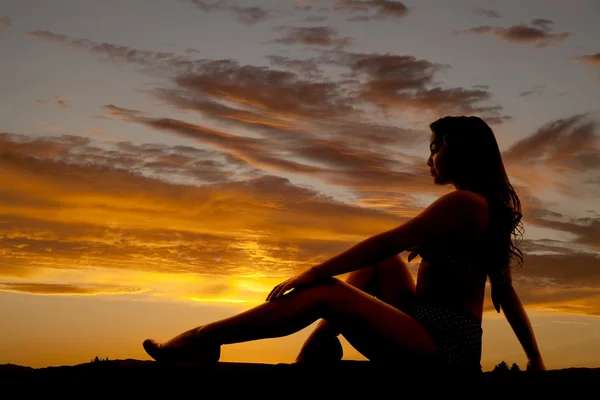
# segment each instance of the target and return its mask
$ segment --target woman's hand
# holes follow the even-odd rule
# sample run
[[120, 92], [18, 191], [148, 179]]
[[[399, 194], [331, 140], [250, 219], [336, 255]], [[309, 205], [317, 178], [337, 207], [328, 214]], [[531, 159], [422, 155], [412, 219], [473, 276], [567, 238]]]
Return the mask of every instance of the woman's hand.
[[319, 278], [318, 275], [314, 268], [310, 268], [302, 273], [289, 279], [274, 287], [274, 288], [267, 297], [265, 301], [272, 301], [283, 296], [287, 291], [295, 289], [300, 289], [311, 285], [317, 282]]

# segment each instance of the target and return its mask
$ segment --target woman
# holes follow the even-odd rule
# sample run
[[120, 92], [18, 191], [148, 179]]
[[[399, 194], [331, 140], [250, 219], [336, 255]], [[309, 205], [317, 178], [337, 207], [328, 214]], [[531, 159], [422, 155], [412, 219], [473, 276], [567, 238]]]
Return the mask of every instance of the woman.
[[[323, 319], [305, 343], [297, 358], [298, 362], [324, 362], [342, 359], [342, 351], [337, 335], [341, 333], [358, 351], [371, 361], [396, 363], [400, 360], [425, 365], [447, 365], [459, 369], [480, 371], [482, 331], [481, 327], [486, 279], [490, 276], [493, 304], [498, 312], [502, 309], [524, 349], [529, 361], [528, 368], [540, 370], [545, 369], [529, 320], [511, 283], [510, 269], [511, 259], [522, 263], [522, 255], [512, 238], [522, 232], [520, 201], [508, 179], [494, 134], [481, 118], [448, 116], [431, 123], [430, 156], [426, 162], [436, 185], [454, 185], [455, 190], [441, 197], [414, 218], [395, 228], [370, 237], [338, 255], [276, 286], [263, 304], [234, 316], [189, 330], [162, 344], [149, 339], [142, 343], [147, 353], [157, 361], [194, 361], [206, 364], [218, 362], [221, 345], [288, 335], [303, 329], [317, 320]], [[397, 254], [410, 250], [409, 261], [417, 255], [421, 256], [416, 287], [405, 263]], [[333, 277], [350, 272], [346, 283]]]

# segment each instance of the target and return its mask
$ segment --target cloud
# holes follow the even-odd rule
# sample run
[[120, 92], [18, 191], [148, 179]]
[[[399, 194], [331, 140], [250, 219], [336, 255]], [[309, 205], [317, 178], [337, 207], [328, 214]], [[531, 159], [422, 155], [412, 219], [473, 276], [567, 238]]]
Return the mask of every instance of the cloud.
[[[58, 107], [62, 109], [67, 109], [71, 107], [66, 103], [65, 99], [60, 96], [54, 96], [52, 100]], [[39, 99], [35, 100], [36, 104], [45, 105], [49, 104], [49, 100]]]
[[499, 18], [500, 14], [493, 10], [489, 9], [477, 8], [475, 8], [471, 11], [476, 15], [477, 15], [490, 18]]
[[28, 32], [28, 36], [34, 37], [42, 40], [51, 41], [63, 44], [67, 43], [72, 41], [65, 35], [58, 34], [48, 31], [32, 31]]
[[524, 24], [514, 25], [507, 28], [501, 27], [493, 27], [488, 25], [475, 27], [464, 30], [455, 31], [456, 34], [464, 33], [473, 34], [491, 34], [496, 36], [503, 40], [511, 43], [526, 44], [532, 44], [539, 48], [543, 48], [551, 46], [557, 46], [559, 42], [567, 39], [572, 35], [568, 32], [556, 33], [552, 33], [553, 21], [538, 18], [531, 21], [530, 26]]
[[[47, 294], [137, 293], [155, 285], [122, 278], [122, 287], [99, 282], [67, 283], [61, 278], [54, 284], [39, 284], [41, 274], [59, 270], [90, 277], [98, 268], [152, 274], [198, 274], [202, 276], [287, 276], [340, 252], [366, 237], [398, 225], [424, 207], [415, 205], [410, 186], [390, 188], [368, 170], [369, 162], [380, 166], [379, 174], [385, 176], [389, 159], [362, 160], [367, 170], [353, 172], [365, 183], [359, 193], [364, 196], [355, 204], [342, 203], [311, 189], [292, 184], [289, 180], [271, 175], [258, 175], [249, 179], [241, 174], [223, 174], [219, 179], [198, 184], [175, 184], [172, 176], [162, 179], [150, 176], [152, 171], [173, 167], [181, 176], [190, 175], [200, 165], [206, 165], [206, 171], [239, 172], [240, 164], [214, 163], [217, 153], [185, 146], [139, 145], [123, 142], [100, 147], [89, 138], [66, 136], [37, 138], [3, 134], [0, 138], [0, 179], [6, 183], [0, 191], [1, 224], [0, 237], [2, 290]], [[600, 305], [597, 301], [600, 285], [597, 254], [580, 251], [568, 243], [543, 243], [527, 241], [521, 244], [526, 256], [524, 266], [513, 273], [521, 297], [527, 305], [560, 307], [568, 312], [599, 314]], [[560, 222], [561, 215], [524, 197], [528, 222], [578, 234], [576, 243], [600, 243], [600, 220]], [[329, 159], [332, 166], [349, 168], [354, 161], [353, 149], [324, 141], [297, 148], [299, 153], [317, 160]], [[225, 283], [210, 281], [192, 292], [196, 298], [231, 296]], [[254, 151], [263, 143], [228, 137], [221, 145], [244, 151], [244, 143]], [[171, 121], [152, 121], [147, 123], [170, 124], [160, 129], [189, 129], [188, 135], [200, 136], [200, 129]], [[583, 312], [576, 304], [589, 304]], [[402, 180], [402, 176], [390, 174], [391, 179]], [[204, 132], [210, 138], [219, 132]]]
[[41, 33], [31, 32], [31, 36], [44, 38], [106, 56], [111, 60], [129, 62], [143, 65], [153, 72], [162, 71], [173, 76], [174, 81], [186, 95], [233, 103], [244, 108], [248, 107], [287, 118], [309, 118], [316, 119], [346, 117], [352, 115], [355, 119], [364, 114], [364, 106], [377, 106], [383, 112], [388, 112], [392, 107], [396, 110], [430, 111], [432, 118], [442, 113], [480, 114], [490, 123], [501, 123], [511, 117], [501, 114], [502, 106], [489, 104], [493, 95], [486, 90], [455, 87], [442, 87], [434, 79], [436, 74], [450, 67], [409, 56], [384, 54], [350, 53], [339, 50], [324, 50], [310, 62], [342, 68], [342, 80], [337, 81], [311, 76], [300, 76], [296, 73], [249, 65], [242, 65], [232, 60], [196, 60], [171, 53], [144, 51], [107, 43], [98, 44], [85, 39], [78, 40], [51, 33]]
[[[175, 168], [182, 175], [193, 175], [202, 164], [201, 157], [216, 158], [199, 149], [150, 145], [138, 146], [128, 143], [113, 144], [105, 149], [94, 146], [90, 139], [64, 136], [35, 139], [3, 134], [0, 156], [0, 176], [6, 184], [1, 190], [0, 203], [3, 213], [0, 229], [0, 249], [3, 253], [0, 276], [12, 276], [15, 270], [32, 270], [52, 268], [80, 270], [95, 267], [163, 272], [200, 272], [215, 275], [229, 275], [255, 273], [278, 275], [296, 272], [316, 260], [338, 251], [371, 234], [398, 224], [403, 218], [386, 212], [341, 203], [310, 189], [291, 184], [289, 180], [269, 175], [248, 178], [232, 173], [222, 175], [219, 180], [201, 185], [177, 184], [172, 177], [161, 179], [151, 177], [151, 172], [166, 167]], [[206, 173], [214, 174], [219, 165], [214, 161], [206, 166]], [[235, 172], [238, 167], [232, 169], [221, 166], [226, 171]], [[148, 170], [142, 175], [139, 165]]]
[[62, 97], [58, 96], [55, 96], [54, 99], [56, 103], [60, 108], [64, 109], [68, 109], [69, 108], [69, 104], [68, 106], [65, 101]]
[[231, 5], [227, 2], [223, 0], [215, 1], [190, 0], [188, 1], [204, 12], [221, 11], [230, 12], [236, 16], [238, 21], [250, 25], [266, 20], [274, 13], [261, 7], [254, 6], [250, 7], [246, 7], [237, 5]]
[[120, 117], [125, 117], [127, 118], [141, 115], [144, 113], [138, 110], [137, 110], [122, 108], [111, 104], [103, 106], [108, 110], [107, 116], [111, 116]]
[[25, 283], [21, 282], [0, 282], [0, 291], [42, 295], [105, 295], [128, 294], [136, 294], [146, 292], [147, 289], [120, 286], [100, 285], [89, 285], [85, 286], [68, 284], [58, 284], [30, 282]]
[[410, 56], [386, 54], [364, 54], [339, 51], [331, 51], [322, 59], [326, 62], [346, 67], [350, 69], [349, 77], [355, 79], [357, 91], [361, 98], [384, 108], [394, 107], [403, 109], [407, 107], [422, 111], [429, 111], [433, 114], [479, 114], [491, 123], [499, 123], [511, 117], [500, 114], [502, 107], [484, 104], [492, 98], [492, 94], [485, 89], [467, 89], [459, 87], [445, 88], [437, 85], [435, 78], [436, 73], [446, 70], [450, 66], [435, 63]]
[[[595, 53], [597, 54], [592, 54], [575, 57], [572, 57], [571, 60], [585, 64], [593, 68], [600, 69], [600, 53]], [[599, 80], [600, 78], [600, 73], [598, 76]]]
[[561, 172], [569, 171], [574, 172], [600, 171], [600, 138], [597, 133], [598, 123], [583, 113], [566, 118], [558, 119], [544, 125], [531, 135], [520, 140], [515, 143], [502, 154], [507, 162], [533, 165], [542, 163]]
[[545, 85], [537, 85], [539, 86], [534, 86], [530, 89], [519, 93], [519, 97], [529, 97], [534, 95], [538, 96], [541, 95], [542, 91], [545, 87]]
[[600, 65], [600, 53], [596, 53], [596, 54], [585, 55], [573, 58], [572, 57], [573, 60], [581, 62], [592, 65]]
[[399, 1], [385, 0], [371, 0], [367, 1], [357, 0], [334, 0], [334, 10], [359, 15], [354, 15], [348, 18], [350, 21], [365, 21], [373, 19], [383, 19], [388, 18], [399, 19], [408, 15], [410, 10], [405, 4]]
[[11, 18], [7, 16], [2, 16], [4, 17], [0, 17], [0, 27], [3, 26], [7, 26], [7, 27], [11, 26], [12, 22], [12, 20]]
[[531, 25], [538, 27], [544, 31], [548, 31], [552, 29], [554, 22], [550, 20], [541, 18], [536, 18], [531, 21]]
[[353, 40], [349, 37], [338, 37], [336, 29], [326, 26], [321, 26], [317, 27], [300, 27], [284, 28], [280, 27], [276, 29], [277, 31], [286, 30], [283, 36], [273, 41], [273, 42], [286, 44], [302, 44], [312, 46], [320, 46], [341, 48], [350, 45]]
[[580, 252], [562, 247], [556, 247], [552, 253], [542, 254], [530, 254], [529, 251], [533, 244], [525, 242], [525, 252], [523, 268], [513, 271], [513, 280], [522, 301], [527, 304], [549, 308], [568, 313], [595, 315], [600, 315], [600, 285], [599, 274], [600, 258], [598, 254]]
[[313, 59], [302, 60], [283, 56], [275, 55], [270, 55], [266, 58], [275, 66], [282, 67], [287, 70], [298, 73], [298, 74], [309, 79], [314, 79], [322, 76], [322, 71], [319, 67], [319, 64]]

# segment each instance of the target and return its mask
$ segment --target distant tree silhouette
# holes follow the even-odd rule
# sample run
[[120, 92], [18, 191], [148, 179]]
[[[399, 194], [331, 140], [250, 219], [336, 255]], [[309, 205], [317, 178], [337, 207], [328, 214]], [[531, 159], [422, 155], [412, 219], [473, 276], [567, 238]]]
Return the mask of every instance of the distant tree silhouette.
[[501, 373], [508, 372], [509, 370], [508, 364], [504, 361], [502, 361], [494, 367], [493, 372]]
[[513, 363], [510, 369], [510, 372], [521, 372], [521, 370], [519, 366], [515, 363]]
[[95, 358], [90, 361], [93, 363], [104, 362], [109, 361], [109, 359], [107, 356], [105, 359], [99, 358], [97, 355]]

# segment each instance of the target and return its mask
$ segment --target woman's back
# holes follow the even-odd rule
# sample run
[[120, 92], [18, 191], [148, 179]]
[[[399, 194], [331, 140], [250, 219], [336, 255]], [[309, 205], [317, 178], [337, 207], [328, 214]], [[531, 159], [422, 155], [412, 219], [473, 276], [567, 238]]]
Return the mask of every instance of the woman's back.
[[487, 274], [487, 259], [489, 243], [488, 238], [489, 214], [480, 218], [478, 225], [467, 231], [458, 232], [454, 235], [435, 242], [420, 245], [415, 250], [422, 258], [418, 272], [416, 290], [416, 294], [418, 301], [430, 302], [463, 311], [467, 311], [481, 321]]

